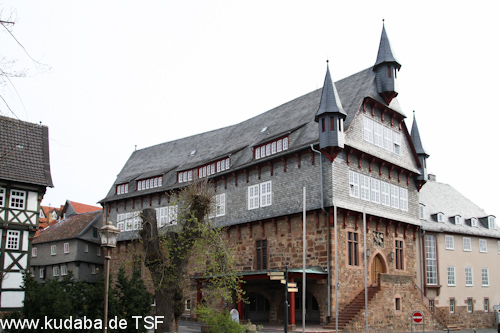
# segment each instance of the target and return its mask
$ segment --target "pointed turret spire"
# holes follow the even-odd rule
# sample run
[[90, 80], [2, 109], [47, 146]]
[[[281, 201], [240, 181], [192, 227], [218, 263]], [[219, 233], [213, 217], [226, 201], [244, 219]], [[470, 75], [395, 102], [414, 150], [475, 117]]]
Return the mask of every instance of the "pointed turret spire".
[[385, 28], [385, 24], [383, 24], [383, 28], [376, 62], [372, 69], [376, 72], [376, 80], [378, 93], [381, 94], [387, 104], [388, 104], [398, 95], [397, 78], [397, 73], [400, 69], [401, 65], [397, 60], [391, 47]]
[[427, 180], [427, 173], [426, 160], [430, 156], [426, 151], [423, 146], [423, 144], [419, 133], [414, 110], [413, 115], [413, 122], [410, 136], [416, 151], [418, 159], [421, 165], [420, 169], [419, 167], [420, 175], [416, 177], [419, 182], [419, 189]]
[[343, 108], [337, 91], [335, 85], [331, 79], [328, 63], [327, 60], [327, 69], [319, 107], [314, 119], [319, 124], [319, 148], [329, 159], [332, 162], [336, 155], [344, 147], [345, 135], [343, 131], [343, 123], [347, 115]]

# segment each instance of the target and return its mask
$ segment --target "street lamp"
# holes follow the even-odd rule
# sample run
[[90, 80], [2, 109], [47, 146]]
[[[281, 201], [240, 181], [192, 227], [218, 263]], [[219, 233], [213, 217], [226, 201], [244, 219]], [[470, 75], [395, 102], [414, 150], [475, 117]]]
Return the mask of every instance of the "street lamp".
[[105, 269], [106, 273], [104, 297], [104, 325], [103, 332], [106, 333], [107, 331], [108, 303], [109, 277], [109, 262], [111, 258], [110, 253], [112, 248], [116, 247], [118, 237], [120, 233], [120, 229], [114, 226], [110, 220], [108, 224], [99, 229], [99, 233], [101, 241], [101, 246], [106, 249], [105, 258]]

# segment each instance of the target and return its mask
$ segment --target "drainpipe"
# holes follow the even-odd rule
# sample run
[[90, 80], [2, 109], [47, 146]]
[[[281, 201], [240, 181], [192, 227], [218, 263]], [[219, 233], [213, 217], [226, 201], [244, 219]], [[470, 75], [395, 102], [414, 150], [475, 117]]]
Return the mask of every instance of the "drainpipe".
[[[324, 213], [326, 217], [328, 228], [328, 242], [327, 247], [328, 247], [327, 270], [328, 275], [327, 282], [328, 293], [327, 302], [328, 306], [327, 315], [328, 313], [327, 319], [328, 323], [330, 322], [331, 312], [331, 264], [330, 266], [331, 258], [331, 231], [330, 218], [329, 213], [325, 210], [324, 205], [323, 181], [323, 179], [322, 153], [314, 149], [313, 144], [310, 145], [312, 151], [317, 152], [320, 156], [320, 185], [321, 205], [321, 209]], [[335, 213], [335, 219], [336, 217], [336, 211]], [[337, 279], [337, 273], [336, 276]]]
[[424, 268], [424, 258], [425, 252], [422, 246], [423, 246], [423, 241], [425, 234], [425, 230], [422, 230], [421, 228], [420, 233], [419, 241], [420, 249], [420, 263], [421, 273], [420, 271], [421, 277], [421, 296], [422, 302], [424, 298], [423, 297], [425, 283]]

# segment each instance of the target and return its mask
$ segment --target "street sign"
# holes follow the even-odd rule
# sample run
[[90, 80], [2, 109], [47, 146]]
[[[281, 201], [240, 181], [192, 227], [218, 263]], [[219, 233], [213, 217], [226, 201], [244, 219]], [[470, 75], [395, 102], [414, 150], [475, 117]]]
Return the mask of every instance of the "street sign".
[[275, 275], [271, 275], [270, 278], [270, 280], [281, 280], [284, 278], [281, 274], [280, 276]]
[[295, 288], [297, 287], [297, 283], [291, 282], [290, 281], [287, 285], [288, 288]]
[[284, 272], [268, 272], [267, 275], [270, 276], [283, 276], [284, 274]]
[[298, 292], [298, 288], [288, 288], [288, 292]]
[[415, 311], [412, 316], [412, 319], [414, 323], [420, 324], [424, 318], [424, 316], [423, 312], [419, 311]]

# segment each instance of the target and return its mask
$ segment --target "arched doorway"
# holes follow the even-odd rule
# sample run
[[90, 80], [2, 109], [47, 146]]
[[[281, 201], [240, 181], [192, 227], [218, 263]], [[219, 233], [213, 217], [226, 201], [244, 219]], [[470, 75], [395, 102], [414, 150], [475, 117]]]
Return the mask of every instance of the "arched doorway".
[[251, 320], [253, 322], [269, 322], [269, 318], [270, 304], [267, 298], [259, 293], [253, 292], [248, 295], [248, 299], [249, 303], [244, 305], [244, 317]]
[[380, 281], [378, 276], [382, 273], [386, 273], [386, 267], [382, 256], [379, 252], [373, 259], [371, 265], [370, 276], [372, 285], [379, 285]]
[[[316, 299], [310, 292], [306, 291], [306, 323], [310, 323], [319, 324], [320, 322], [320, 312], [319, 305]], [[299, 293], [295, 293], [295, 304], [296, 318], [296, 322], [302, 322], [302, 292], [297, 292]]]

